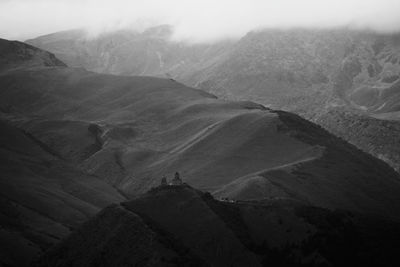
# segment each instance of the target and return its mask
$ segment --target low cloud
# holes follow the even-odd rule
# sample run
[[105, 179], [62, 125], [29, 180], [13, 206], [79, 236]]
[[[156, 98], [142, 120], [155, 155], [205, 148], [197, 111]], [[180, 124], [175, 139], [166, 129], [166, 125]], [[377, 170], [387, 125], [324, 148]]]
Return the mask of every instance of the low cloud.
[[225, 38], [237, 38], [254, 29], [263, 28], [289, 28], [294, 27], [317, 28], [324, 28], [345, 26], [382, 32], [400, 32], [400, 0], [394, 0], [246, 0], [242, 1], [234, 0], [204, 0], [200, 1], [184, 0], [143, 0], [139, 1], [129, 0], [0, 0], [0, 37], [11, 39], [26, 39], [53, 32], [75, 28], [86, 28], [93, 35], [106, 31], [124, 28], [133, 28], [139, 30], [159, 24], [172, 24], [175, 29], [174, 39], [196, 42], [207, 42]]

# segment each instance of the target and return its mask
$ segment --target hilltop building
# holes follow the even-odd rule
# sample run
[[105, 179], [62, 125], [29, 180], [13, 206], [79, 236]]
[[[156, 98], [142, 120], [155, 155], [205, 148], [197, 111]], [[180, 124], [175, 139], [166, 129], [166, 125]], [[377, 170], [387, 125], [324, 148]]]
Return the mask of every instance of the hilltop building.
[[174, 177], [170, 184], [171, 185], [177, 186], [178, 185], [182, 185], [183, 183], [181, 177], [180, 179], [180, 174], [177, 172], [176, 172]]

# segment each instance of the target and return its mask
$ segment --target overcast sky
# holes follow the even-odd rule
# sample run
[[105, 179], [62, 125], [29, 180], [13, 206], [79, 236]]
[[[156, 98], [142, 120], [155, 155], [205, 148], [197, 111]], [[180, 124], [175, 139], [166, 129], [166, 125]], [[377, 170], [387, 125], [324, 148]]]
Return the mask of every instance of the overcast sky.
[[400, 0], [241, 0], [144, 0], [140, 1], [134, 0], [0, 0], [0, 37], [10, 39], [25, 39], [53, 32], [75, 28], [85, 27], [93, 34], [108, 30], [131, 27], [139, 29], [151, 25], [166, 23], [175, 25], [175, 38], [196, 41], [209, 41], [229, 37], [239, 37], [250, 30], [263, 27], [278, 28], [301, 27], [326, 27], [349, 26], [357, 28], [368, 28], [373, 30], [387, 32], [400, 31]]

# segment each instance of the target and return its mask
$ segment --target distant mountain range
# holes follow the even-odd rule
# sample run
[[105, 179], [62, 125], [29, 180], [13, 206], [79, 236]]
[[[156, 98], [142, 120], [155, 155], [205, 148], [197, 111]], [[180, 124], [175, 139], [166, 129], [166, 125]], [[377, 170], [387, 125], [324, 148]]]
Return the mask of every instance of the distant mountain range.
[[83, 30], [79, 30], [55, 33], [26, 41], [29, 43], [52, 52], [71, 66], [82, 67], [96, 72], [127, 75], [147, 75], [173, 78], [187, 85], [202, 89], [221, 97], [233, 100], [250, 100], [271, 107], [295, 112], [321, 125], [335, 134], [354, 144], [363, 150], [385, 161], [398, 170], [400, 166], [400, 149], [392, 144], [400, 143], [398, 118], [400, 85], [400, 34], [386, 35], [342, 29], [326, 30], [268, 30], [251, 32], [236, 42], [232, 40], [207, 44], [189, 44], [170, 40], [173, 29], [166, 25], [149, 29], [142, 33], [123, 31], [107, 33], [95, 38], [88, 38]]
[[[38, 255], [66, 236], [103, 207], [136, 198], [159, 184], [163, 175], [171, 176], [178, 170], [186, 183], [201, 190], [211, 192], [215, 197], [262, 203], [289, 202], [306, 207], [332, 211], [338, 209], [360, 216], [370, 216], [386, 221], [400, 221], [400, 176], [386, 163], [360, 150], [317, 125], [289, 112], [273, 110], [251, 101], [226, 101], [201, 90], [188, 87], [170, 78], [123, 76], [96, 73], [80, 68], [69, 67], [52, 54], [23, 43], [0, 40], [0, 86], [0, 165], [2, 176], [0, 191], [1, 210], [0, 261], [5, 266], [25, 266]], [[254, 240], [247, 244], [239, 238], [242, 228], [231, 230], [223, 224], [231, 218], [219, 219], [225, 212], [225, 205], [220, 212], [207, 210], [206, 216], [212, 219], [209, 225], [226, 233], [228, 240], [215, 240], [204, 232], [176, 232], [171, 228], [175, 221], [166, 221], [146, 208], [154, 202], [150, 196], [149, 201], [140, 199], [123, 207], [113, 205], [101, 213], [88, 226], [95, 234], [83, 228], [70, 237], [72, 244], [97, 244], [104, 247], [124, 244], [141, 249], [137, 256], [125, 253], [128, 248], [115, 257], [93, 247], [81, 260], [95, 265], [107, 257], [113, 263], [160, 261], [140, 238], [159, 237], [158, 225], [166, 231], [166, 238], [149, 245], [169, 260], [177, 257], [184, 262], [204, 263], [233, 262], [237, 253], [238, 262], [244, 261], [260, 263], [255, 247], [242, 250], [243, 246], [252, 246]], [[44, 261], [50, 262], [65, 259], [66, 267], [83, 250], [61, 249]], [[133, 240], [129, 241], [122, 236], [130, 222], [142, 229], [138, 232], [130, 228]], [[192, 249], [196, 236], [204, 236], [200, 248]], [[200, 196], [191, 189], [187, 189], [188, 198]], [[79, 231], [88, 232], [88, 238], [82, 241]], [[194, 219], [193, 213], [184, 213], [182, 218]], [[148, 217], [158, 224], [149, 229]], [[171, 204], [176, 210], [180, 204], [171, 199]], [[104, 231], [108, 232], [110, 239], [102, 240]], [[229, 244], [228, 252], [218, 243]], [[250, 227], [263, 227], [262, 221]], [[180, 215], [172, 212], [164, 217]], [[130, 214], [129, 208], [140, 215]], [[193, 221], [193, 227], [202, 221]], [[200, 199], [198, 205], [206, 207]], [[235, 222], [229, 228], [237, 226]]]

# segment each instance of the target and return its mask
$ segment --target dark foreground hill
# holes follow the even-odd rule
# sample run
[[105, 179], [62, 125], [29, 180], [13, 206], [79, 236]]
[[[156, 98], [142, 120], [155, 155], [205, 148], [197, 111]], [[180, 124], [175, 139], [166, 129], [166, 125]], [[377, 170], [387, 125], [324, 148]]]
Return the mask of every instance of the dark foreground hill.
[[183, 185], [154, 188], [147, 193], [130, 201], [106, 208], [38, 260], [35, 266], [190, 266], [396, 266], [400, 261], [398, 255], [400, 248], [398, 241], [400, 237], [400, 224], [359, 215], [344, 211], [332, 211], [303, 205], [298, 203], [274, 200], [263, 203], [216, 201], [211, 195]]

